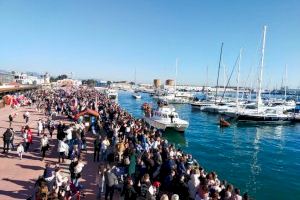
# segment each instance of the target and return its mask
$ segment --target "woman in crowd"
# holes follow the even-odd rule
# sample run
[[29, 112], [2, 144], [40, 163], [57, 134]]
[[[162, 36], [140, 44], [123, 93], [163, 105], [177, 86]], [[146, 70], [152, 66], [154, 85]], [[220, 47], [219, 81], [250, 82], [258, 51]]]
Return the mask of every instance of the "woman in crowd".
[[30, 145], [31, 145], [33, 140], [32, 136], [32, 132], [28, 125], [26, 125], [23, 133], [23, 137], [25, 144], [25, 151], [26, 153], [29, 149]]
[[44, 160], [46, 153], [46, 152], [49, 148], [49, 142], [47, 136], [47, 134], [43, 134], [43, 135], [41, 139], [41, 148], [42, 156], [42, 160]]

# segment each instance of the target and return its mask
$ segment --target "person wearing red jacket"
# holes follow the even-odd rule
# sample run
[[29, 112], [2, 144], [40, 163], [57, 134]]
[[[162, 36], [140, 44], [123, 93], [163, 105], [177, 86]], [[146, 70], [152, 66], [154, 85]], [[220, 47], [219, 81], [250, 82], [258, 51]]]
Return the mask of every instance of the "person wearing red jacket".
[[25, 152], [27, 152], [29, 148], [29, 147], [32, 143], [32, 133], [31, 129], [27, 126], [26, 126], [24, 131], [23, 136], [25, 144]]

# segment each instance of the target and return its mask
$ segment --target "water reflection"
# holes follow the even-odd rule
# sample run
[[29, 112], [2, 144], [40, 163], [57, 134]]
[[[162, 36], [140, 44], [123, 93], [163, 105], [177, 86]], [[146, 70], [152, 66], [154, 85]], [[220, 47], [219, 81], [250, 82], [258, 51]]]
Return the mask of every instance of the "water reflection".
[[169, 141], [169, 143], [174, 143], [177, 148], [181, 148], [184, 147], [184, 148], [188, 147], [188, 143], [183, 133], [180, 133], [173, 130], [167, 130], [163, 133], [163, 137]]
[[253, 192], [257, 192], [259, 188], [258, 187], [257, 182], [257, 178], [259, 175], [261, 171], [261, 169], [260, 164], [258, 159], [258, 155], [260, 151], [260, 139], [262, 134], [264, 134], [264, 131], [259, 127], [258, 126], [255, 130], [255, 135], [252, 145], [253, 143], [253, 153], [251, 158], [250, 167], [251, 168], [249, 176], [249, 181], [247, 184], [247, 190], [253, 189], [252, 190]]

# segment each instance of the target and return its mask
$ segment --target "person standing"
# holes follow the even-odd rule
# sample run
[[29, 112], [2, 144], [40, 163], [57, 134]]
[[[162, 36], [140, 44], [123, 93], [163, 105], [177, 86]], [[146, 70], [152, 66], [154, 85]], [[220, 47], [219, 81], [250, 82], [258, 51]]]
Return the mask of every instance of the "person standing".
[[26, 126], [23, 134], [23, 138], [25, 143], [25, 152], [27, 152], [30, 146], [31, 143], [32, 145], [32, 133], [28, 126]]
[[123, 156], [125, 149], [125, 144], [123, 140], [124, 139], [120, 139], [120, 141], [116, 144], [116, 148], [118, 156], [118, 160], [120, 164], [123, 158]]
[[113, 198], [115, 188], [115, 184], [116, 185], [118, 180], [117, 179], [116, 175], [111, 171], [111, 168], [108, 164], [107, 169], [107, 170], [105, 174], [106, 191], [105, 192], [105, 200], [108, 200], [108, 195], [110, 196], [110, 200], [114, 199]]
[[6, 149], [8, 154], [9, 148], [9, 147], [12, 135], [12, 132], [10, 128], [6, 128], [8, 129], [4, 132], [3, 137], [3, 142], [4, 144], [3, 149], [3, 153], [7, 152], [6, 151]]
[[15, 149], [14, 142], [14, 137], [15, 133], [13, 129], [14, 128], [10, 128], [12, 135], [10, 140], [10, 144], [12, 148], [13, 151]]
[[42, 160], [44, 160], [46, 152], [49, 148], [49, 142], [46, 134], [45, 133], [41, 139], [41, 148], [42, 156]]
[[20, 160], [22, 160], [23, 152], [24, 154], [24, 148], [22, 144], [23, 143], [20, 143], [17, 148], [17, 152], [19, 156]]
[[76, 166], [75, 165], [74, 170], [75, 178], [73, 183], [77, 188], [79, 185], [79, 178], [81, 177], [81, 173], [84, 166], [84, 163], [80, 160], [78, 160], [78, 162]]
[[58, 150], [59, 156], [58, 160], [59, 164], [62, 158], [62, 163], [64, 163], [65, 153], [68, 152], [69, 148], [68, 150], [68, 146], [64, 141], [60, 140], [58, 142]]
[[94, 142], [94, 162], [96, 162], [96, 158], [97, 158], [97, 162], [99, 162], [99, 157], [101, 144], [101, 140], [100, 138], [102, 137], [98, 136], [97, 137]]
[[55, 128], [54, 122], [50, 119], [52, 118], [49, 118], [48, 123], [47, 127], [48, 125], [48, 129], [51, 139]]
[[60, 121], [57, 127], [57, 139], [60, 140], [64, 140], [65, 136], [65, 131], [64, 133], [65, 125], [64, 123], [63, 125], [61, 121]]
[[13, 120], [13, 116], [10, 114], [8, 118], [9, 118], [9, 127], [13, 126], [12, 125]]
[[41, 119], [39, 119], [37, 123], [37, 127], [38, 133], [37, 135], [39, 136], [43, 131], [43, 123]]
[[50, 164], [51, 163], [47, 163], [45, 166], [45, 171], [44, 169], [43, 177], [45, 180], [47, 184], [49, 191], [51, 191], [53, 187], [54, 177], [55, 179], [54, 171]]
[[124, 196], [124, 200], [135, 200], [136, 198], [137, 193], [134, 188], [132, 179], [129, 177], [128, 177], [124, 185], [123, 190], [121, 194], [121, 196]]
[[107, 159], [107, 150], [110, 145], [110, 143], [108, 139], [107, 140], [107, 136], [104, 136], [104, 138], [101, 143], [101, 160], [104, 161]]
[[30, 116], [30, 113], [27, 111], [26, 111], [23, 116], [25, 120], [25, 123], [28, 124]]

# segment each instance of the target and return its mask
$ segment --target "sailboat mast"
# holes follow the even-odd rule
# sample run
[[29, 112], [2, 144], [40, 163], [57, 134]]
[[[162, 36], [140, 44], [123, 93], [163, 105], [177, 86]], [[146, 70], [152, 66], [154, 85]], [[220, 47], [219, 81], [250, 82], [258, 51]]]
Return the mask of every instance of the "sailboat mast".
[[208, 93], [208, 88], [207, 90], [208, 84], [208, 65], [206, 68], [206, 78], [204, 92], [206, 90], [207, 95]]
[[178, 62], [178, 58], [176, 58], [175, 71], [175, 75], [174, 88], [175, 92], [176, 91], [177, 81], [177, 74]]
[[224, 63], [223, 66], [223, 81], [224, 81], [223, 85], [223, 89], [225, 92], [226, 78], [226, 67]]
[[135, 66], [134, 77], [134, 83], [136, 87], [136, 68]]
[[236, 105], [238, 108], [239, 93], [239, 86], [240, 72], [240, 65], [242, 53], [242, 49], [240, 49], [239, 59], [238, 62], [237, 77], [237, 81], [236, 96], [236, 104], [238, 105]]
[[264, 26], [263, 36], [262, 43], [261, 59], [260, 62], [260, 70], [259, 83], [257, 99], [257, 104], [258, 106], [262, 104], [261, 94], [262, 90], [262, 79], [263, 75], [264, 59], [265, 48], [266, 32], [267, 26]]
[[216, 104], [218, 92], [219, 80], [220, 69], [222, 61], [222, 55], [223, 47], [223, 43], [222, 41], [220, 54], [219, 61], [218, 73], [217, 78], [217, 84], [216, 89], [215, 102]]
[[287, 98], [287, 65], [285, 65], [285, 102]]

